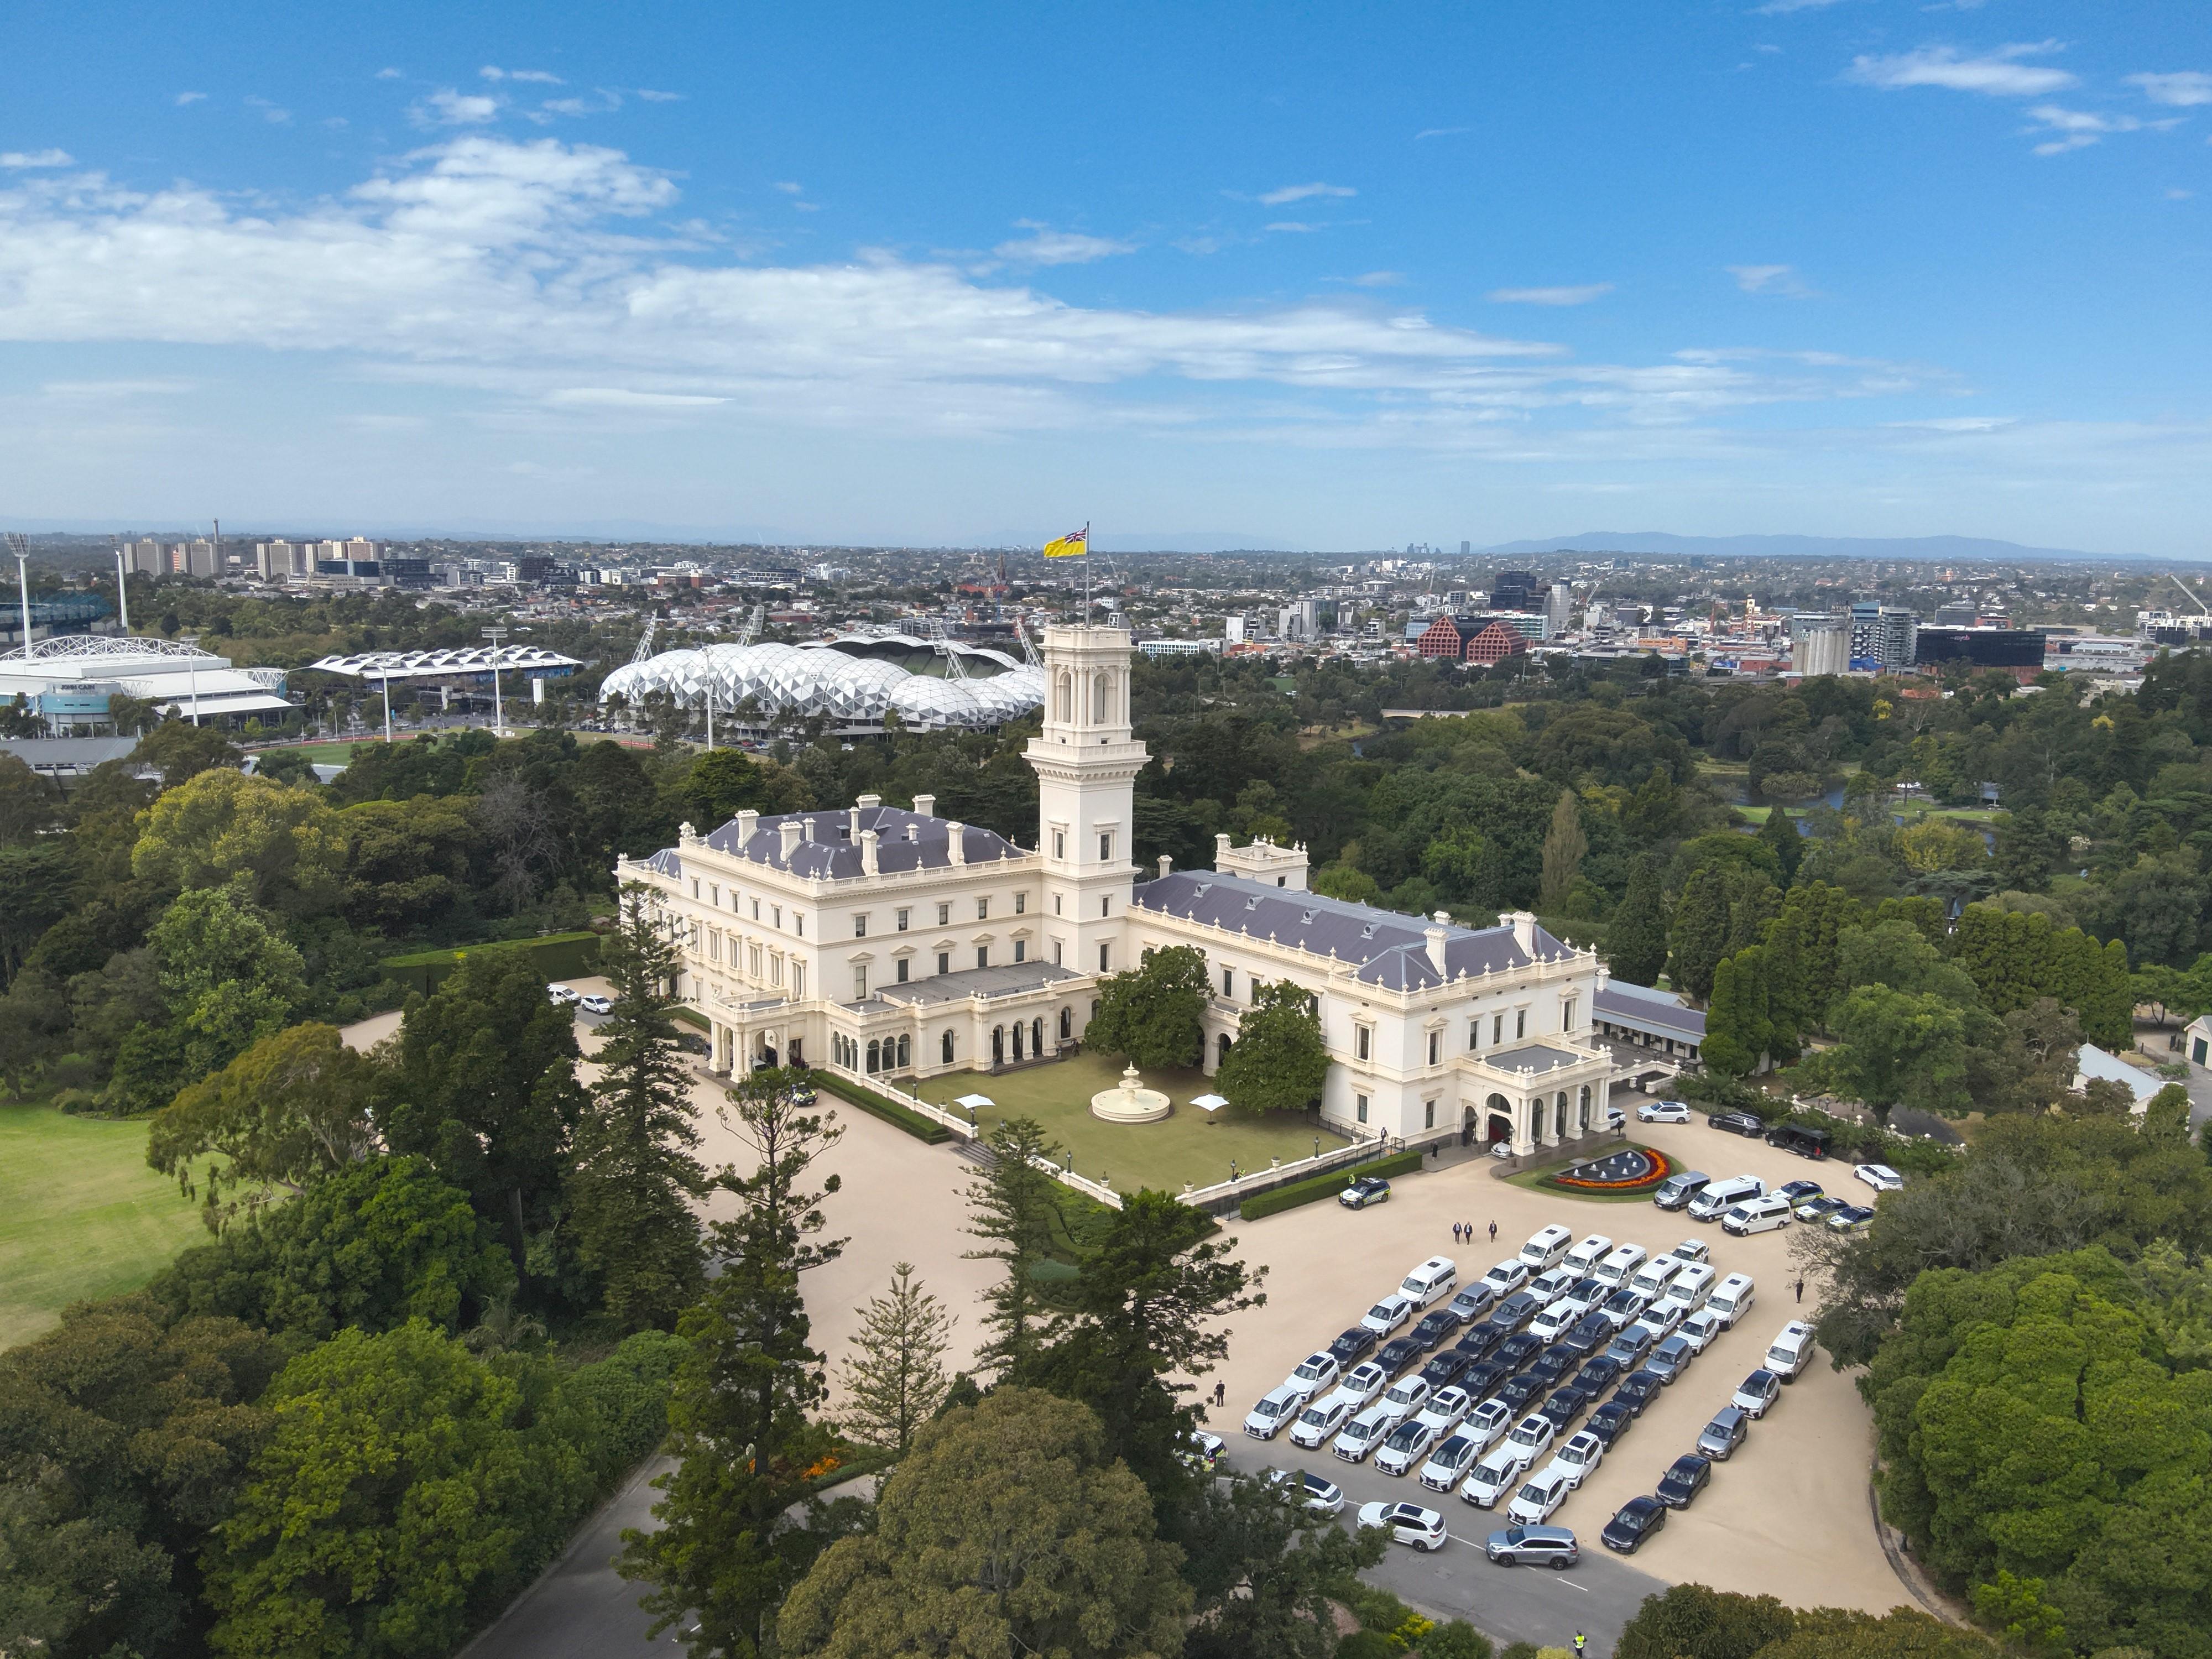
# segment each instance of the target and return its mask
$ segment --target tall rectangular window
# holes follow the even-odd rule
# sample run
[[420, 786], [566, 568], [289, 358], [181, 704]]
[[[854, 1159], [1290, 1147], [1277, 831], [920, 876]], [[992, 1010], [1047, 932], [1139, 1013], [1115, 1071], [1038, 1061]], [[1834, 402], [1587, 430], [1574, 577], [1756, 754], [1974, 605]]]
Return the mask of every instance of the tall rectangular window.
[[1431, 1129], [1435, 1128], [1437, 1103], [1433, 1100], [1425, 1102], [1425, 1127]]
[[868, 969], [864, 965], [858, 965], [854, 968], [854, 994], [855, 1000], [866, 1000], [868, 995]]
[[795, 932], [799, 938], [805, 938], [805, 917], [802, 912], [793, 911]]
[[1480, 1042], [1480, 1016], [1469, 1020], [1468, 1029], [1468, 1042], [1467, 1046], [1469, 1052], [1474, 1052], [1479, 1049]]
[[939, 951], [937, 955], [937, 973], [940, 975], [950, 974], [950, 951]]
[[988, 920], [989, 900], [988, 896], [981, 896], [976, 899], [976, 916], [979, 921]]
[[1369, 1097], [1364, 1094], [1355, 1096], [1355, 1108], [1357, 1122], [1364, 1124], [1369, 1121]]
[[1056, 829], [1053, 833], [1053, 855], [1055, 860], [1064, 860], [1066, 856], [1065, 832]]
[[941, 902], [937, 906], [937, 921], [939, 926], [945, 926], [950, 924], [950, 912], [951, 907], [950, 902]]
[[1014, 914], [1018, 915], [1025, 914], [1026, 907], [1026, 892], [1018, 890], [1013, 896], [1013, 905]]
[[978, 945], [975, 951], [975, 965], [978, 969], [989, 967], [989, 947], [986, 945]]
[[1527, 1013], [1526, 1009], [1516, 1010], [1515, 1020], [1516, 1024], [1515, 1034], [1516, 1042], [1525, 1037]]
[[896, 960], [895, 982], [902, 984], [907, 983], [909, 980], [910, 961], [908, 957], [902, 957]]
[[1222, 970], [1222, 994], [1224, 998], [1233, 998], [1234, 968], [1224, 967]]
[[1063, 941], [1055, 938], [1052, 943], [1052, 960], [1054, 966], [1063, 965]]
[[1017, 938], [1013, 942], [1013, 959], [1016, 963], [1022, 963], [1025, 959], [1025, 950], [1026, 941]]
[[1504, 1017], [1502, 1012], [1493, 1016], [1493, 1028], [1492, 1040], [1493, 1046], [1503, 1041], [1503, 1035]]
[[1364, 1024], [1355, 1027], [1355, 1059], [1364, 1062], [1371, 1058], [1372, 1029]]
[[1112, 836], [1109, 831], [1099, 835], [1099, 858], [1101, 861], [1109, 861], [1112, 857]]
[[854, 915], [854, 937], [858, 938], [864, 938], [867, 935], [868, 918], [865, 913]]
[[[794, 999], [803, 1000], [805, 996], [805, 968], [803, 962], [793, 961], [792, 971], [792, 986]], [[794, 1038], [793, 1042], [793, 1062], [795, 1066], [799, 1063], [797, 1052], [799, 1039]]]
[[1102, 942], [1098, 948], [1098, 971], [1102, 973], [1109, 971], [1110, 963], [1110, 943]]
[[902, 908], [896, 911], [896, 930], [901, 933], [908, 931], [910, 921], [910, 909]]
[[1577, 1012], [1577, 999], [1571, 996], [1564, 1000], [1562, 1006], [1562, 1031], [1571, 1031], [1575, 1030]]
[[1441, 1031], [1433, 1030], [1428, 1033], [1428, 1065], [1434, 1066], [1440, 1063], [1442, 1036]]

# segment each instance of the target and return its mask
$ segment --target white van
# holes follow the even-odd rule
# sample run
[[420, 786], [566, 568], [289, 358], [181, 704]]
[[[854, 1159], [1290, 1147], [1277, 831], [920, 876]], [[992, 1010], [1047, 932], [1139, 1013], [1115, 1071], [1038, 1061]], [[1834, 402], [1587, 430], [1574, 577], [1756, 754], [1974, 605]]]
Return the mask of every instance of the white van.
[[1419, 1307], [1425, 1308], [1455, 1291], [1458, 1283], [1455, 1263], [1448, 1258], [1433, 1257], [1419, 1264], [1401, 1281], [1401, 1293]]
[[1749, 1274], [1732, 1273], [1720, 1282], [1712, 1291], [1706, 1302], [1706, 1310], [1718, 1316], [1724, 1326], [1730, 1328], [1754, 1304], [1754, 1279]]
[[1529, 1238], [1519, 1252], [1519, 1259], [1535, 1272], [1555, 1267], [1561, 1261], [1573, 1241], [1573, 1236], [1570, 1229], [1556, 1224], [1544, 1228]]
[[1792, 1216], [1790, 1200], [1778, 1193], [1738, 1202], [1723, 1213], [1721, 1223], [1723, 1231], [1740, 1237], [1780, 1229], [1790, 1223]]
[[1597, 1264], [1613, 1248], [1613, 1241], [1607, 1236], [1594, 1234], [1587, 1237], [1571, 1249], [1565, 1258], [1563, 1265], [1572, 1271], [1577, 1279], [1589, 1276]]
[[1765, 1189], [1763, 1182], [1753, 1175], [1742, 1176], [1709, 1183], [1689, 1204], [1687, 1213], [1691, 1219], [1702, 1222], [1713, 1220], [1735, 1205], [1747, 1199], [1764, 1196]]
[[1706, 1263], [1691, 1263], [1681, 1266], [1668, 1286], [1667, 1299], [1681, 1303], [1686, 1314], [1697, 1311], [1705, 1306], [1717, 1277], [1716, 1269]]
[[1776, 1373], [1785, 1382], [1792, 1382], [1808, 1364], [1814, 1349], [1814, 1328], [1810, 1322], [1800, 1320], [1786, 1324], [1771, 1344], [1765, 1362], [1765, 1368]]
[[1647, 1260], [1648, 1253], [1639, 1245], [1631, 1243], [1618, 1245], [1598, 1264], [1593, 1274], [1601, 1283], [1615, 1289], [1625, 1287], [1631, 1275]]
[[1644, 1262], [1628, 1282], [1628, 1288], [1648, 1301], [1656, 1301], [1674, 1278], [1686, 1264], [1670, 1254], [1663, 1254]]

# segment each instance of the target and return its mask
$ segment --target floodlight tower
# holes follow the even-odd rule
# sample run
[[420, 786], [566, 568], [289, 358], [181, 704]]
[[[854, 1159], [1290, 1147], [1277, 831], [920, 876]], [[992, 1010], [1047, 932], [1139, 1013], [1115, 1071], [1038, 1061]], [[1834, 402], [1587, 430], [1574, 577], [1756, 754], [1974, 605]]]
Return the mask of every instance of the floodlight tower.
[[117, 564], [118, 589], [118, 616], [120, 630], [123, 635], [128, 636], [130, 632], [128, 613], [125, 555], [121, 539], [118, 537], [113, 549]]
[[499, 674], [499, 654], [501, 644], [510, 631], [504, 624], [481, 629], [481, 635], [492, 641], [491, 659], [495, 691], [495, 738], [504, 738], [503, 709]]
[[23, 632], [23, 658], [27, 662], [33, 658], [32, 623], [27, 584], [27, 536], [21, 532], [7, 532], [7, 543], [18, 562], [21, 623]]

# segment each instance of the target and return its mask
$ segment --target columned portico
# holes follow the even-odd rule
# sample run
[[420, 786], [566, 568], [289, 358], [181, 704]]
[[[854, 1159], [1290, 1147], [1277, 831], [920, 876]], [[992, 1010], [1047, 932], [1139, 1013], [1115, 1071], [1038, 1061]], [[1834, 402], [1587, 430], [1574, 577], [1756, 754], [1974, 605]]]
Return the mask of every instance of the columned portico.
[[1554, 1148], [1583, 1137], [1600, 1126], [1598, 1111], [1612, 1068], [1608, 1055], [1575, 1041], [1554, 1037], [1543, 1043], [1461, 1060], [1457, 1066], [1464, 1108], [1461, 1121], [1474, 1123], [1479, 1139], [1496, 1140], [1500, 1125], [1510, 1125], [1510, 1140], [1516, 1156], [1526, 1156], [1540, 1148]]

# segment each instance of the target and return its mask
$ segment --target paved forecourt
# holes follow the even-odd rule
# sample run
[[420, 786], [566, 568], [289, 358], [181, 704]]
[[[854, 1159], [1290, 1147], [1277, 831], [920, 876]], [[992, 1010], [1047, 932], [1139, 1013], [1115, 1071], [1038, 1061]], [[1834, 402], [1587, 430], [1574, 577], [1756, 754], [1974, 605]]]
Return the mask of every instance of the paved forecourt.
[[[1553, 1601], [1581, 1609], [1595, 1647], [1611, 1635], [1641, 1596], [1667, 1582], [1696, 1580], [1725, 1590], [1774, 1594], [1797, 1606], [1832, 1605], [1881, 1612], [1912, 1599], [1881, 1551], [1869, 1505], [1872, 1419], [1850, 1381], [1818, 1355], [1686, 1510], [1673, 1512], [1665, 1530], [1630, 1560], [1607, 1553], [1596, 1535], [1623, 1502], [1646, 1492], [1761, 1359], [1772, 1335], [1797, 1314], [1789, 1248], [1798, 1224], [1745, 1239], [1650, 1203], [1579, 1200], [1496, 1181], [1479, 1158], [1398, 1179], [1387, 1205], [1359, 1212], [1325, 1201], [1228, 1228], [1247, 1262], [1267, 1266], [1267, 1305], [1239, 1316], [1226, 1366], [1227, 1405], [1210, 1414], [1236, 1468], [1309, 1467], [1344, 1486], [1348, 1504], [1383, 1498], [1422, 1502], [1444, 1514], [1455, 1541], [1432, 1557], [1395, 1546], [1385, 1579], [1422, 1606], [1466, 1616], [1494, 1636], [1560, 1643], [1559, 1632], [1527, 1627]], [[1702, 1239], [1718, 1273], [1749, 1272], [1756, 1281], [1756, 1304], [1650, 1406], [1553, 1519], [1581, 1539], [1583, 1563], [1565, 1574], [1491, 1567], [1476, 1552], [1504, 1516], [1343, 1459], [1243, 1435], [1243, 1414], [1307, 1354], [1325, 1346], [1425, 1257], [1449, 1255], [1468, 1283], [1553, 1222], [1660, 1253], [1681, 1238]], [[1804, 1177], [1861, 1199], [1870, 1195], [1844, 1163], [1814, 1164], [1751, 1139], [1705, 1127], [1701, 1118], [1686, 1126], [1633, 1126], [1636, 1138], [1716, 1178], [1753, 1173], [1772, 1186]], [[1454, 1243], [1453, 1222], [1474, 1224], [1474, 1243]], [[1582, 1584], [1589, 1601], [1579, 1601], [1555, 1579]]]

